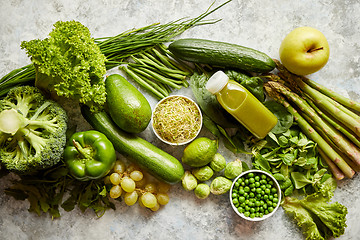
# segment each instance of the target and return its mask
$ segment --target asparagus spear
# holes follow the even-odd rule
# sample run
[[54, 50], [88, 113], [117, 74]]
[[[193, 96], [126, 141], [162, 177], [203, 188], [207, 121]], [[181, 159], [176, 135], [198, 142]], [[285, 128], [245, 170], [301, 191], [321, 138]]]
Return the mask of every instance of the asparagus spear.
[[318, 148], [318, 151], [323, 160], [325, 160], [325, 161], [329, 167], [335, 178], [335, 179], [340, 180], [341, 180], [346, 176], [343, 173], [331, 160], [321, 149], [322, 148]]
[[292, 86], [297, 85], [304, 93], [308, 94], [317, 105], [324, 109], [335, 118], [341, 122], [350, 129], [358, 136], [360, 137], [360, 117], [354, 113], [344, 107], [325, 95], [306, 84], [301, 76], [295, 75], [289, 72], [279, 61], [275, 61], [277, 68], [280, 72], [279, 74], [284, 76]]
[[[306, 135], [311, 139], [318, 144], [318, 146], [328, 157], [331, 161], [335, 163], [338, 168], [343, 172], [346, 177], [352, 178], [355, 173], [354, 171], [345, 161], [313, 128], [298, 112], [295, 108], [294, 108], [286, 101], [284, 97], [274, 90], [268, 81], [265, 85], [265, 89], [268, 94], [276, 101], [283, 105], [294, 117], [299, 126]], [[337, 170], [332, 168], [329, 164], [329, 167], [334, 174], [337, 174]]]
[[356, 145], [359, 147], [360, 147], [360, 141], [353, 133], [340, 123], [336, 121], [327, 115], [318, 108], [312, 101], [307, 99], [307, 101], [310, 105], [313, 109], [314, 108], [317, 113], [330, 124], [336, 129], [341, 132], [347, 137]]
[[360, 111], [360, 103], [347, 98], [329, 89], [310, 79], [303, 76], [302, 75], [302, 80], [306, 82], [308, 85], [324, 94], [329, 97], [333, 99], [343, 105], [347, 107], [356, 111]]

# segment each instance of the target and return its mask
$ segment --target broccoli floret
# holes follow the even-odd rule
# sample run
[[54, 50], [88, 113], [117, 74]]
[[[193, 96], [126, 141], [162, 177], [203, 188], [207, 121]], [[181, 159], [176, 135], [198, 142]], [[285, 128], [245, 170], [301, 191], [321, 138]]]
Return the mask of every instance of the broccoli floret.
[[56, 165], [61, 159], [66, 142], [67, 116], [65, 110], [57, 103], [44, 97], [38, 88], [30, 86], [22, 86], [11, 89], [6, 97], [0, 101], [0, 161], [7, 170], [22, 174], [28, 174]]

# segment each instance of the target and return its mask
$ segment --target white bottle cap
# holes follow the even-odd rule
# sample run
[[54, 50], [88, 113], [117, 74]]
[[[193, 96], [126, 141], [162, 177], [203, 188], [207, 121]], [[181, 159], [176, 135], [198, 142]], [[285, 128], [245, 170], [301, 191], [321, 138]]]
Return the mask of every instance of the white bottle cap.
[[229, 77], [222, 71], [218, 71], [212, 75], [209, 79], [206, 85], [206, 89], [213, 94], [215, 94], [219, 92], [225, 87], [229, 80]]

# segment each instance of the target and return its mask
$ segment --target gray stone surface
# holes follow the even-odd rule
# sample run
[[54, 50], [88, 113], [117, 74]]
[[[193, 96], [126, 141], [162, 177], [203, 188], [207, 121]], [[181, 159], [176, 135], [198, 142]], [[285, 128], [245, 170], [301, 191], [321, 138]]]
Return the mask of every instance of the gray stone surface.
[[[170, 189], [170, 203], [155, 213], [136, 206], [128, 207], [123, 203], [116, 203], [117, 211], [109, 210], [100, 220], [90, 211], [83, 213], [79, 210], [69, 212], [61, 211], [62, 217], [53, 221], [47, 216], [38, 216], [27, 211], [29, 204], [25, 201], [16, 201], [3, 193], [13, 176], [11, 175], [0, 180], [0, 239], [134, 239], [304, 239], [301, 231], [291, 219], [281, 209], [272, 217], [263, 222], [253, 223], [240, 219], [232, 210], [228, 200], [228, 195], [212, 196], [205, 200], [197, 200], [193, 193], [185, 192], [179, 184]], [[278, 51], [282, 38], [294, 28], [305, 25], [315, 27], [324, 33], [330, 43], [331, 55], [328, 64], [320, 71], [312, 75], [311, 78], [355, 100], [360, 100], [359, 90], [360, 72], [359, 64], [360, 58], [360, 18], [358, 14], [360, 7], [359, 1], [324, 0], [320, 1], [306, 0], [297, 1], [279, 0], [262, 0], [246, 1], [234, 0], [213, 14], [208, 18], [223, 20], [213, 25], [197, 27], [184, 33], [181, 37], [194, 37], [231, 42], [254, 48], [265, 52], [274, 58], [278, 58]], [[139, 0], [135, 1], [93, 0], [84, 1], [72, 0], [35, 0], [31, 1], [11, 0], [0, 0], [0, 77], [13, 69], [28, 64], [29, 60], [20, 46], [20, 41], [46, 37], [52, 28], [52, 24], [59, 20], [78, 20], [89, 28], [94, 37], [111, 36], [134, 27], [139, 27], [158, 22], [163, 23], [183, 17], [195, 17], [207, 9], [213, 0]], [[339, 239], [359, 239], [360, 233], [359, 223], [360, 215], [360, 178], [356, 175], [354, 179], [341, 181], [333, 199], [345, 205], [348, 209], [346, 233]], [[142, 135], [151, 142], [180, 158], [183, 148], [168, 147], [156, 140], [149, 127]], [[70, 111], [70, 120], [79, 124], [79, 131], [90, 128], [80, 116], [77, 107], [66, 106]], [[241, 155], [235, 156], [221, 146], [219, 151], [230, 161], [238, 157], [249, 159]], [[190, 89], [182, 89], [178, 92], [192, 97]], [[156, 103], [155, 99], [145, 94], [153, 107]], [[215, 7], [223, 2], [217, 0]], [[209, 134], [203, 130], [202, 135]]]

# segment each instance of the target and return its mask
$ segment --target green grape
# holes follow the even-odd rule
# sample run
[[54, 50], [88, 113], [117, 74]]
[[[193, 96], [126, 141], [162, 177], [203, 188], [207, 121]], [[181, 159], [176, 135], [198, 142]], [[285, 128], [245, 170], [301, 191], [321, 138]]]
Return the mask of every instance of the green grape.
[[155, 193], [157, 189], [157, 187], [155, 183], [149, 183], [145, 185], [144, 189], [146, 192]]
[[157, 202], [156, 205], [154, 207], [150, 208], [152, 211], [158, 211], [160, 207], [160, 206]]
[[155, 207], [157, 203], [157, 200], [155, 196], [153, 196], [155, 195], [149, 192], [147, 192], [145, 193], [141, 196], [141, 201], [145, 207], [150, 208], [150, 209]]
[[121, 174], [125, 172], [126, 168], [125, 164], [122, 161], [118, 160], [115, 163], [114, 168], [113, 166], [113, 171], [119, 174]]
[[139, 181], [143, 179], [143, 173], [141, 171], [135, 170], [136, 171], [132, 171], [130, 174], [130, 178], [134, 180], [135, 181]]
[[135, 189], [136, 185], [134, 180], [129, 177], [125, 176], [127, 177], [122, 178], [121, 183], [121, 188], [126, 192], [133, 192]]
[[138, 193], [135, 191], [131, 192], [127, 192], [124, 196], [124, 201], [126, 205], [131, 206], [135, 204], [137, 202], [138, 198]]
[[126, 170], [129, 174], [130, 173], [134, 171], [139, 170], [139, 167], [135, 164], [133, 163], [129, 165]]
[[134, 182], [136, 183], [136, 187], [138, 188], [142, 188], [147, 184], [147, 180], [146, 177], [144, 177], [139, 181]]
[[111, 198], [115, 199], [120, 197], [122, 192], [122, 188], [118, 185], [114, 185], [110, 190], [110, 192], [109, 193]]
[[118, 173], [114, 172], [116, 173], [112, 173], [110, 176], [110, 182], [114, 185], [119, 185], [121, 181], [121, 177]]
[[170, 190], [171, 186], [170, 184], [163, 182], [159, 182], [157, 185], [157, 189], [159, 193], [166, 193]]
[[156, 197], [159, 204], [162, 205], [166, 205], [169, 201], [169, 197], [167, 193], [158, 193]]
[[110, 176], [108, 175], [105, 177], [104, 177], [103, 181], [104, 179], [104, 184], [106, 185], [111, 184], [110, 180]]

